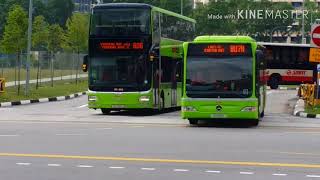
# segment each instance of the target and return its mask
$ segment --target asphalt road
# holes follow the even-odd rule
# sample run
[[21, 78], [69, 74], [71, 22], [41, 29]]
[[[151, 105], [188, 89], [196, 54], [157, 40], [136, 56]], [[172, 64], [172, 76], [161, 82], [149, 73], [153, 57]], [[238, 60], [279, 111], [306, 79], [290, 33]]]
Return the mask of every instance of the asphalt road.
[[136, 180], [165, 179], [232, 179], [298, 179], [320, 179], [320, 122], [314, 119], [299, 118], [291, 115], [291, 113], [296, 91], [268, 90], [268, 105], [266, 111], [266, 116], [261, 122], [259, 127], [243, 127], [236, 123], [226, 124], [217, 123], [209, 124], [204, 124], [198, 127], [190, 126], [184, 121], [179, 118], [179, 112], [174, 111], [162, 114], [150, 113], [139, 114], [135, 112], [126, 112], [114, 113], [109, 116], [104, 116], [98, 111], [88, 110], [86, 104], [86, 97], [66, 101], [20, 106], [9, 108], [0, 108], [0, 179], [11, 180], [25, 179], [29, 180], [44, 179], [60, 180], [113, 179], [117, 180], [128, 179]]

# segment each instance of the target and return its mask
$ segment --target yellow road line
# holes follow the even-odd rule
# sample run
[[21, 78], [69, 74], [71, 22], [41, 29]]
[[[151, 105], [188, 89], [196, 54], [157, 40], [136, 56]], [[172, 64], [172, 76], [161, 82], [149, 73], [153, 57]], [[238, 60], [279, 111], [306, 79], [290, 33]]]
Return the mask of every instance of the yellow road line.
[[284, 163], [279, 163], [257, 162], [253, 162], [231, 161], [221, 161], [199, 160], [186, 160], [172, 159], [142, 158], [138, 158], [118, 157], [96, 156], [81, 156], [65, 155], [43, 154], [26, 154], [6, 153], [0, 153], [0, 157], [20, 157], [43, 158], [48, 158], [67, 159], [71, 159], [98, 160], [121, 161], [140, 162], [163, 163], [175, 163], [196, 164], [200, 164], [223, 165], [227, 165], [250, 166], [273, 167], [277, 167], [300, 168], [320, 168], [320, 164], [306, 164]]

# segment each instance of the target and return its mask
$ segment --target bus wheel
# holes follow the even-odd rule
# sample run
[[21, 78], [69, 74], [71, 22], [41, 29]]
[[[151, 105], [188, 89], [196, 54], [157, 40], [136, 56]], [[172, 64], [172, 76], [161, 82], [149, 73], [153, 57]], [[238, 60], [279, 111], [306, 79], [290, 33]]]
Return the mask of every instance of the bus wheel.
[[102, 108], [101, 110], [104, 115], [106, 115], [110, 114], [110, 110], [105, 108]]
[[279, 81], [277, 77], [274, 76], [273, 75], [269, 81], [269, 84], [271, 89], [278, 89], [279, 85]]
[[189, 124], [192, 125], [197, 125], [198, 124], [198, 120], [196, 119], [187, 119], [189, 120]]
[[259, 122], [259, 119], [254, 119], [253, 121], [252, 119], [251, 125], [255, 127], [258, 126]]

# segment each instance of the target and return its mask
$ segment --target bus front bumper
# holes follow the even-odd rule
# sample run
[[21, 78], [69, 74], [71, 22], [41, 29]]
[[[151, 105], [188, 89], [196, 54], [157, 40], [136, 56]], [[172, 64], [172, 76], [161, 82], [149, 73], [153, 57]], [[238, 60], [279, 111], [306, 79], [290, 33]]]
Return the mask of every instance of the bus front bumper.
[[182, 108], [181, 115], [183, 119], [259, 119], [258, 101], [256, 98], [244, 99], [243, 100], [239, 99], [234, 100], [230, 99], [214, 99], [198, 100], [194, 100], [187, 98], [182, 98]]
[[148, 91], [144, 92], [140, 92], [120, 93], [115, 93], [95, 92], [89, 91], [88, 96], [88, 107], [92, 109], [103, 109], [101, 108], [118, 110], [127, 109], [138, 109], [149, 108], [153, 108], [153, 106], [152, 93]]

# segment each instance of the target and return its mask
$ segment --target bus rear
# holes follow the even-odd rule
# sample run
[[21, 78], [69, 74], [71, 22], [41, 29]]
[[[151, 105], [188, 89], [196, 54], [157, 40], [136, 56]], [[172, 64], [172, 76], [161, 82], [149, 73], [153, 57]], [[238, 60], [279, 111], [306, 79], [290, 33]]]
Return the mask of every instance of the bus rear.
[[257, 68], [255, 54], [257, 46], [254, 40], [248, 37], [205, 36], [196, 38], [194, 42], [184, 44], [184, 49], [186, 54], [185, 59], [185, 63], [184, 94], [182, 100], [182, 118], [189, 120], [190, 124], [196, 124], [199, 119], [250, 119], [256, 124], [258, 123], [259, 115], [263, 113], [264, 89], [261, 83], [255, 83], [260, 81], [259, 76], [260, 72]]

